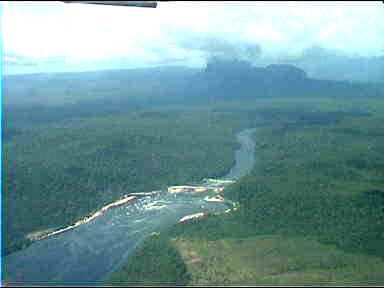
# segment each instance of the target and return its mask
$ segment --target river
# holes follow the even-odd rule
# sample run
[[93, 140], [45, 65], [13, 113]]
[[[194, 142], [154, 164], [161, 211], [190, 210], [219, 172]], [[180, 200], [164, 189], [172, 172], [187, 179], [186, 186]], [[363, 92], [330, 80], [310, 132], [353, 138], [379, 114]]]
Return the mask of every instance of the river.
[[[212, 202], [206, 201], [208, 193], [170, 193], [164, 191], [156, 194], [139, 198], [128, 205], [121, 206], [110, 209], [102, 215], [69, 231], [41, 240], [36, 241], [27, 248], [8, 255], [5, 259], [5, 272], [8, 277], [10, 285], [34, 285], [44, 286], [49, 285], [72, 286], [97, 285], [108, 277], [109, 273], [117, 270], [122, 267], [130, 253], [148, 236], [152, 233], [157, 232], [176, 223], [185, 216], [201, 212], [222, 212], [228, 209], [227, 203], [219, 202]], [[254, 144], [252, 136], [255, 129], [247, 129], [237, 133], [237, 139], [241, 145], [240, 149], [235, 152], [236, 162], [227, 175], [223, 176], [223, 180], [236, 180], [245, 175], [252, 169], [254, 158]]]

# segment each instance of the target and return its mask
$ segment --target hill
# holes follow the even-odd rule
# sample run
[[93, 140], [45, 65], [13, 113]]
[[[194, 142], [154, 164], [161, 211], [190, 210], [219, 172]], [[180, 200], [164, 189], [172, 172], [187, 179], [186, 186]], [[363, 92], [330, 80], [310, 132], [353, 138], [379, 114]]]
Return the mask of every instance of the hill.
[[253, 99], [265, 97], [287, 97], [292, 96], [313, 97], [317, 96], [324, 97], [336, 97], [341, 98], [345, 97], [349, 98], [354, 97], [383, 97], [383, 91], [379, 88], [381, 84], [363, 83], [353, 83], [341, 81], [324, 80], [309, 78], [305, 71], [293, 65], [287, 64], [274, 64], [263, 67], [255, 67], [246, 61], [232, 60], [228, 61], [215, 59], [207, 64], [206, 69], [193, 77], [189, 84], [188, 91], [191, 98], [197, 99], [207, 98], [211, 100], [224, 99], [228, 100], [241, 99]]

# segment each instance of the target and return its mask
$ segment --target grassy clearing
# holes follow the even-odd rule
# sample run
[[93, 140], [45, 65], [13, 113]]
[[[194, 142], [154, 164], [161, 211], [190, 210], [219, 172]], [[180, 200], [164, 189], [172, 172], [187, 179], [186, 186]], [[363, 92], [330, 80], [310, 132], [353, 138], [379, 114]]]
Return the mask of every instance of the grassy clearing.
[[[240, 203], [240, 209], [235, 213], [224, 216], [214, 216], [173, 227], [168, 233], [169, 240], [167, 244], [178, 250], [184, 262], [190, 285], [199, 284], [258, 284], [357, 285], [384, 284], [384, 169], [384, 135], [380, 129], [384, 124], [384, 102], [380, 100], [355, 100], [346, 102], [329, 99], [300, 101], [296, 99], [273, 100], [250, 103], [234, 103], [218, 106], [215, 111], [219, 123], [239, 129], [255, 123], [254, 119], [262, 115], [265, 121], [256, 132], [256, 163], [252, 173], [226, 189], [225, 197]], [[151, 283], [153, 279], [144, 272], [149, 268], [145, 267], [141, 274], [143, 283]], [[120, 274], [120, 280], [129, 279], [133, 274]], [[158, 257], [165, 258], [169, 257], [163, 253]], [[169, 270], [169, 279], [175, 274]]]
[[358, 254], [346, 253], [332, 246], [321, 244], [316, 240], [305, 237], [289, 237], [278, 235], [264, 235], [239, 239], [233, 238], [225, 238], [215, 241], [210, 241], [198, 239], [182, 238], [171, 240], [172, 245], [180, 252], [185, 263], [187, 272], [191, 275], [190, 285], [220, 284], [283, 284], [290, 283], [306, 285], [315, 283], [320, 284], [344, 284], [348, 281], [355, 284], [376, 284], [384, 282], [384, 276], [382, 272], [384, 268], [384, 263], [380, 258]]
[[[275, 127], [262, 129], [258, 137], [258, 161], [252, 174], [227, 191], [227, 196], [236, 198], [243, 203], [243, 208], [238, 217], [248, 221], [258, 231], [308, 235], [316, 235], [318, 239], [327, 243], [333, 243], [344, 250], [361, 252], [384, 256], [383, 243], [384, 220], [382, 194], [384, 188], [383, 149], [384, 137], [378, 135], [377, 127], [381, 126], [384, 120], [378, 113], [370, 117], [349, 117], [336, 124], [321, 125], [314, 127], [310, 124], [298, 123], [299, 128], [289, 131], [284, 130], [284, 122], [276, 123]], [[351, 133], [345, 134], [346, 128]], [[379, 108], [381, 103], [376, 103]]]

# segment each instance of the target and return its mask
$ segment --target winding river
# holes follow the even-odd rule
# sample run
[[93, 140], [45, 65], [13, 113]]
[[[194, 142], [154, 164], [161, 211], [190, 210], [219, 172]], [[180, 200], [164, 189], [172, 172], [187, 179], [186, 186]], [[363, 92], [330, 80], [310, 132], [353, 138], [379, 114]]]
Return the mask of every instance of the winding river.
[[[162, 192], [144, 196], [136, 199], [129, 204], [109, 209], [99, 217], [68, 231], [35, 242], [27, 248], [8, 255], [5, 259], [5, 271], [8, 276], [10, 285], [31, 285], [48, 286], [57, 285], [63, 286], [80, 285], [97, 285], [108, 277], [109, 273], [118, 270], [125, 262], [129, 254], [148, 236], [180, 221], [183, 217], [193, 214], [204, 212], [219, 212], [228, 211], [228, 204], [217, 201], [207, 201], [207, 193], [169, 193], [169, 191]], [[254, 160], [254, 143], [251, 136], [256, 129], [246, 129], [237, 134], [237, 138], [241, 146], [236, 152], [236, 165], [221, 179], [234, 181], [247, 174], [252, 168]]]

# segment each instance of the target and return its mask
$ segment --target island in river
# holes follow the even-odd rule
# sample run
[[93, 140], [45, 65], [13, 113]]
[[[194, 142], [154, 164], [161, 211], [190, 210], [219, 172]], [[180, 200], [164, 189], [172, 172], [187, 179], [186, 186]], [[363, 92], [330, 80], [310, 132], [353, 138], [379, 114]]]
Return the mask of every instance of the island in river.
[[107, 278], [110, 273], [119, 269], [125, 262], [128, 256], [149, 236], [159, 232], [179, 222], [183, 222], [187, 219], [194, 219], [193, 215], [200, 213], [227, 213], [237, 205], [216, 196], [223, 191], [224, 187], [233, 183], [247, 172], [252, 166], [254, 147], [252, 137], [253, 129], [247, 129], [237, 134], [237, 138], [241, 145], [240, 149], [236, 151], [236, 164], [223, 179], [205, 179], [198, 185], [190, 185], [172, 186], [164, 191], [159, 191], [138, 193], [119, 200], [104, 207], [94, 214], [66, 228], [42, 236], [26, 249], [8, 255], [6, 259], [6, 273], [8, 283], [19, 285], [87, 285], [99, 283]]

